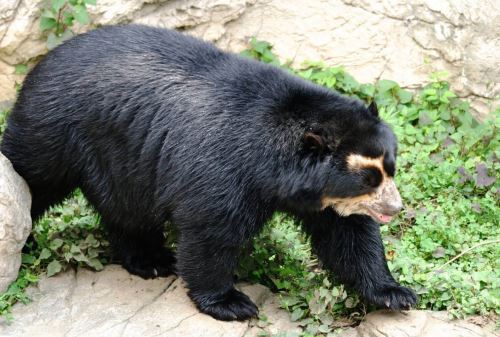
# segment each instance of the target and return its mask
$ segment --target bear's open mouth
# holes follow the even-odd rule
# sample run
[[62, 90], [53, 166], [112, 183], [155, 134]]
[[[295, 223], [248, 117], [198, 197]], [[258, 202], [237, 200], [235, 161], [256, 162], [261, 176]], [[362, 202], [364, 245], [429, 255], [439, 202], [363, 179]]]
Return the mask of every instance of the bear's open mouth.
[[392, 220], [392, 216], [386, 214], [380, 213], [372, 209], [367, 209], [367, 210], [369, 214], [375, 221], [380, 222], [385, 224], [390, 222]]

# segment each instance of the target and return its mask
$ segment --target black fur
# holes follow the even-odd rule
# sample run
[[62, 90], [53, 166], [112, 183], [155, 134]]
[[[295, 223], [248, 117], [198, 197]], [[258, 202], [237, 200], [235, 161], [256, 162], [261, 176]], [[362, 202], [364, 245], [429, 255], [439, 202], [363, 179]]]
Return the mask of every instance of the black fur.
[[50, 206], [59, 202], [78, 186], [99, 213], [110, 234], [112, 243], [127, 270], [145, 278], [166, 275], [174, 271], [174, 253], [164, 247], [163, 226], [168, 218], [180, 231], [175, 268], [187, 283], [189, 294], [200, 310], [222, 320], [242, 320], [258, 314], [256, 306], [233, 286], [233, 273], [240, 247], [256, 234], [275, 210], [286, 210], [302, 218], [315, 250], [326, 265], [373, 303], [395, 309], [406, 308], [417, 300], [413, 292], [398, 285], [388, 272], [377, 223], [366, 216], [339, 217], [332, 209], [321, 211], [321, 196], [351, 197], [372, 191], [375, 178], [367, 179], [366, 174], [354, 174], [346, 169], [345, 156], [352, 152], [375, 157], [385, 153], [384, 165], [395, 167], [396, 143], [393, 133], [379, 118], [375, 107], [368, 109], [360, 102], [302, 80], [280, 69], [220, 51], [210, 44], [169, 30], [132, 25], [108, 27], [75, 37], [49, 53], [28, 75], [9, 119], [1, 149], [28, 183], [33, 195], [32, 218], [37, 219]]

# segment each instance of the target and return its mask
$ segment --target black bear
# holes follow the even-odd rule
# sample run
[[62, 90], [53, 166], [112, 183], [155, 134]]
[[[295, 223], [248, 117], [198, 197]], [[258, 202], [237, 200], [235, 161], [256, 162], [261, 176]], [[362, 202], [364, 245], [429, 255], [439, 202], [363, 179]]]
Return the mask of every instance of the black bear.
[[[409, 308], [416, 303], [415, 293], [395, 282], [387, 267], [378, 222], [386, 222], [403, 207], [392, 177], [395, 173], [396, 139], [389, 127], [379, 119], [376, 105], [365, 106], [362, 102], [308, 82], [280, 69], [222, 51], [210, 44], [174, 31], [138, 25], [104, 27], [73, 38], [49, 53], [27, 76], [8, 121], [1, 149], [28, 183], [33, 197], [31, 214], [34, 220], [78, 187], [99, 213], [124, 268], [144, 278], [164, 276], [176, 271], [186, 281], [190, 297], [201, 311], [221, 320], [244, 320], [257, 314], [257, 308], [246, 295], [234, 288], [233, 275], [240, 248], [261, 229], [268, 218], [277, 210], [289, 212], [299, 218], [324, 266], [334, 271], [341, 281], [355, 288], [371, 303], [396, 310]], [[164, 226], [167, 220], [176, 226], [179, 236], [176, 254], [164, 247]]]

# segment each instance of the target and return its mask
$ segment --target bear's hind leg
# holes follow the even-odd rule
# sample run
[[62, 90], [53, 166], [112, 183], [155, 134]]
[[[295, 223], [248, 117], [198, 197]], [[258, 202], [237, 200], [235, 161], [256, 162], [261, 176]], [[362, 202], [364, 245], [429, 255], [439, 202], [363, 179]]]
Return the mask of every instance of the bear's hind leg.
[[175, 273], [175, 265], [176, 261], [174, 252], [165, 246], [165, 239], [162, 225], [152, 225], [148, 222], [148, 226], [141, 227], [136, 224], [129, 223], [132, 219], [124, 220], [118, 223], [112, 222], [103, 217], [103, 221], [108, 229], [112, 246], [118, 256], [118, 259], [124, 268], [130, 273], [141, 277], [145, 279], [160, 277], [165, 277]]
[[164, 277], [175, 274], [175, 264], [176, 260], [174, 252], [170, 249], [166, 247], [162, 247], [154, 252], [146, 252], [139, 250], [132, 251], [121, 254], [122, 266], [130, 273], [141, 277], [145, 279], [160, 277]]

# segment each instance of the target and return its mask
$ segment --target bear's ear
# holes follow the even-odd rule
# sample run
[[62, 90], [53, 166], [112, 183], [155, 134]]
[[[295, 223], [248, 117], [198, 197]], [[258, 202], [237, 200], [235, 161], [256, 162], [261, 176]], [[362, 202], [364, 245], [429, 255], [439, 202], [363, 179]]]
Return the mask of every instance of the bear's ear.
[[323, 134], [322, 130], [318, 129], [309, 129], [304, 133], [303, 137], [303, 141], [305, 149], [315, 153], [321, 154], [325, 149], [326, 145], [326, 141]]
[[368, 107], [368, 109], [371, 115], [373, 115], [375, 117], [379, 117], [378, 108], [375, 102], [376, 101], [372, 101]]

